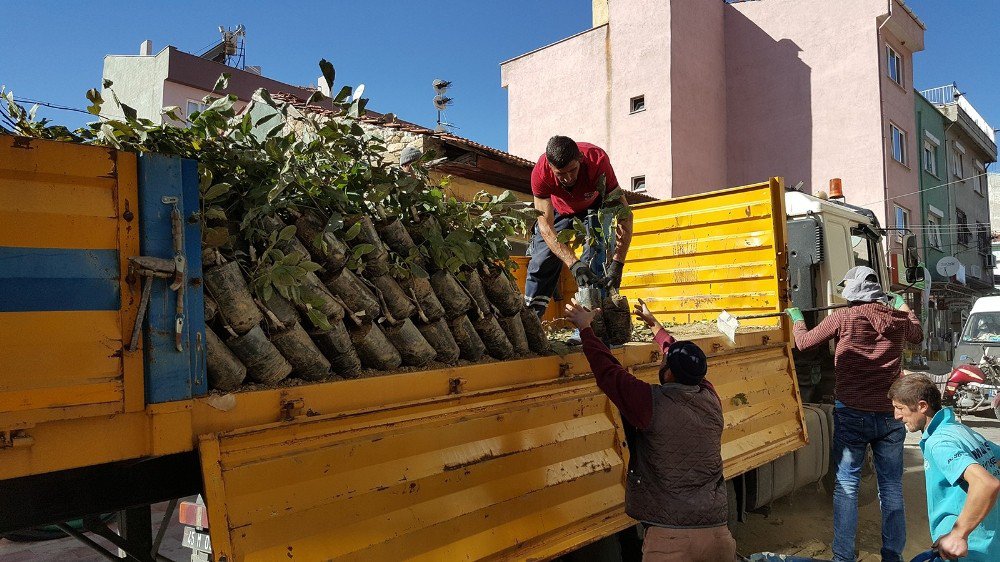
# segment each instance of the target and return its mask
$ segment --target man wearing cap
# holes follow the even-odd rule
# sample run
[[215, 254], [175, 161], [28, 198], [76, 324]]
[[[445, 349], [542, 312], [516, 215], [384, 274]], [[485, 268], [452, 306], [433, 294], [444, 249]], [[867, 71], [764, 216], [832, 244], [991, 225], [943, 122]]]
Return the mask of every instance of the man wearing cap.
[[950, 408], [942, 408], [940, 391], [928, 375], [914, 374], [899, 378], [891, 387], [888, 395], [894, 406], [896, 419], [900, 420], [910, 432], [923, 432], [920, 447], [925, 458], [924, 469], [927, 498], [928, 520], [932, 539], [942, 558], [949, 560], [958, 559], [970, 562], [994, 562], [1000, 560], [1000, 502], [1000, 447], [958, 421]]
[[405, 172], [409, 173], [413, 172], [412, 166], [422, 157], [421, 151], [417, 148], [412, 146], [408, 146], [401, 151], [400, 158], [400, 166]]
[[922, 342], [923, 332], [919, 321], [900, 295], [884, 292], [875, 271], [866, 266], [857, 266], [847, 272], [842, 283], [842, 295], [851, 305], [831, 313], [812, 330], [808, 330], [801, 311], [797, 307], [785, 310], [793, 322], [793, 331], [796, 347], [804, 351], [815, 348], [837, 337], [834, 360], [836, 381], [835, 386], [834, 439], [831, 463], [836, 469], [834, 496], [834, 529], [833, 552], [835, 562], [853, 562], [856, 558], [855, 549], [858, 509], [857, 496], [861, 469], [869, 446], [872, 450], [877, 477], [882, 518], [882, 562], [900, 562], [906, 536], [902, 486], [904, 427], [894, 416], [892, 403], [887, 396], [889, 388], [901, 375], [900, 367], [904, 342], [917, 343]]
[[566, 306], [566, 316], [580, 329], [583, 348], [598, 386], [620, 410], [630, 454], [625, 497], [625, 513], [644, 524], [643, 561], [723, 562], [735, 560], [736, 546], [727, 526], [728, 506], [721, 451], [721, 438], [724, 424], [720, 398], [706, 378], [707, 360], [701, 349], [690, 341], [675, 341], [644, 304], [636, 304], [635, 313], [651, 329], [664, 357], [659, 373], [660, 384], [650, 384], [635, 377], [624, 368], [595, 334], [590, 325], [595, 313], [574, 302]]
[[[588, 221], [588, 212], [597, 212], [605, 203], [605, 196], [620, 187], [605, 150], [591, 144], [576, 142], [566, 136], [553, 136], [547, 143], [545, 154], [540, 156], [531, 174], [531, 184], [535, 209], [541, 212], [533, 232], [525, 289], [526, 304], [542, 317], [555, 290], [563, 264], [568, 267], [580, 287], [595, 285], [603, 275], [607, 277], [607, 288], [620, 288], [625, 259], [632, 236], [632, 215], [620, 219], [612, 242], [607, 249], [585, 246], [579, 259], [571, 247], [557, 239], [559, 233], [573, 226], [574, 219]], [[602, 225], [591, 218], [591, 228], [609, 229], [612, 216], [608, 213]], [[628, 204], [623, 193], [617, 203], [627, 208]], [[605, 272], [605, 263], [608, 252], [613, 258]]]

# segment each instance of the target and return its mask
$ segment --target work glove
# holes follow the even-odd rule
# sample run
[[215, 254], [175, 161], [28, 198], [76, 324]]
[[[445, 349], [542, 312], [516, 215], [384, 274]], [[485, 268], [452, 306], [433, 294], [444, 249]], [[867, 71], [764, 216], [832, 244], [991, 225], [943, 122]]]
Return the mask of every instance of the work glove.
[[890, 292], [885, 292], [889, 299], [887, 304], [898, 311], [905, 303], [905, 298], [901, 295], [896, 293]]
[[593, 285], [598, 281], [598, 277], [589, 266], [585, 264], [582, 261], [578, 260], [570, 267], [570, 272], [574, 277], [579, 288], [582, 288]]
[[798, 322], [804, 322], [805, 320], [803, 315], [800, 309], [796, 307], [791, 307], [786, 309], [785, 308], [785, 313], [789, 316], [793, 323]]
[[622, 262], [616, 261], [612, 261], [607, 271], [606, 285], [608, 289], [619, 290], [621, 285], [624, 265]]

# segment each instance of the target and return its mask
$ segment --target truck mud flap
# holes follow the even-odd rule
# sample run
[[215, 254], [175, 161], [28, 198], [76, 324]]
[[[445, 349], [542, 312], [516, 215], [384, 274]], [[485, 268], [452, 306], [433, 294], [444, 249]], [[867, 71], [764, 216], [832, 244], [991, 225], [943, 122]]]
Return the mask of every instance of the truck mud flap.
[[474, 405], [453, 405], [430, 411], [402, 410], [394, 417], [372, 414], [314, 416], [235, 431], [202, 435], [199, 444], [215, 560], [435, 560], [495, 558], [516, 559], [553, 557], [633, 525], [623, 512], [624, 485], [623, 435], [615, 409], [591, 381], [544, 390], [522, 391]]

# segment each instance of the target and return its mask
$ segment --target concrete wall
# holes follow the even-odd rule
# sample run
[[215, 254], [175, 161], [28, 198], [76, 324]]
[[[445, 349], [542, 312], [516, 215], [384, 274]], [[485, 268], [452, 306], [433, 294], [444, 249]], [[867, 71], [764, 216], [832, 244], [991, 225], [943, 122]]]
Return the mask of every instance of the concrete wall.
[[[668, 190], [661, 188], [661, 182], [647, 180], [647, 187], [651, 195], [663, 197], [689, 195], [727, 187], [727, 92], [724, 3], [699, 0], [671, 0], [670, 5], [670, 37], [663, 37], [663, 43], [669, 46], [670, 62], [669, 86], [671, 109], [670, 121], [659, 125], [669, 127], [668, 145], [652, 144], [646, 146], [658, 152], [642, 156], [651, 161], [667, 161], [667, 155], [672, 155], [672, 175]], [[612, 20], [613, 37], [615, 28]]]
[[885, 225], [883, 162], [879, 82], [879, 51], [875, 20], [885, 9], [885, 3], [869, 0], [845, 0], [838, 2], [790, 0], [766, 0], [725, 5], [728, 132], [727, 130], [728, 183], [738, 185], [760, 180], [773, 175], [784, 176], [789, 187], [802, 180], [807, 193], [827, 189], [829, 178], [842, 177], [845, 196], [850, 203], [871, 207]]
[[[945, 131], [945, 117], [919, 94], [915, 94], [916, 132], [913, 138], [918, 157], [913, 163], [913, 168], [920, 168], [921, 211], [919, 215], [914, 215], [914, 223], [921, 223], [913, 228], [919, 236], [919, 245], [923, 247], [923, 255], [925, 263], [935, 281], [948, 280], [936, 272], [936, 264], [942, 258], [951, 254], [954, 242], [954, 238], [951, 228], [953, 217], [949, 204], [948, 188], [938, 187], [947, 181], [947, 165]], [[923, 156], [923, 147], [925, 139], [939, 142], [936, 153], [936, 174], [926, 171]], [[930, 243], [930, 230], [927, 226], [932, 208], [945, 216], [939, 219], [940, 247], [933, 247]], [[933, 138], [928, 137], [928, 132]]]
[[[662, 199], [671, 195], [672, 175], [672, 113], [674, 105], [671, 89], [671, 35], [672, 3], [654, 0], [610, 1], [608, 33], [610, 49], [609, 66], [611, 78], [610, 102], [607, 111], [610, 133], [606, 149], [611, 156], [611, 161], [621, 185], [630, 190], [632, 176], [645, 176], [647, 193]], [[644, 95], [645, 110], [631, 114], [630, 99]]]
[[[181, 115], [186, 117], [186, 104], [188, 100], [198, 101], [210, 94], [218, 78], [224, 73], [230, 73], [229, 87], [214, 95], [234, 94], [241, 100], [235, 106], [237, 110], [242, 108], [258, 88], [264, 88], [273, 93], [281, 92], [292, 94], [304, 100], [312, 93], [308, 90], [277, 81], [180, 51], [169, 45], [154, 56], [137, 56], [110, 55], [105, 58], [103, 77], [114, 82], [113, 88], [122, 102], [137, 109], [139, 116], [160, 123], [162, 108], [175, 105], [181, 108]], [[121, 113], [110, 102], [102, 113], [111, 116], [122, 117]], [[111, 99], [110, 91], [102, 94], [106, 101]]]
[[[163, 99], [163, 81], [167, 74], [168, 64], [167, 54], [165, 50], [155, 56], [125, 55], [109, 55], [105, 57], [102, 75], [104, 80], [111, 80], [113, 84], [112, 88], [121, 102], [136, 109], [140, 117], [145, 117], [157, 123], [161, 122], [160, 111], [164, 106]], [[107, 101], [102, 108], [102, 115], [115, 118], [124, 118], [123, 114], [113, 101], [113, 97], [108, 89], [102, 89], [102, 98]]]
[[[916, 26], [911, 17], [900, 9], [892, 14], [895, 25], [883, 25], [880, 34], [879, 60], [880, 64], [879, 74], [881, 82], [884, 117], [884, 124], [882, 128], [885, 150], [886, 188], [886, 211], [890, 220], [882, 224], [897, 227], [903, 226], [895, 223], [895, 205], [909, 212], [910, 224], [918, 224], [920, 220], [919, 174], [920, 162], [918, 149], [920, 136], [916, 126], [914, 109], [915, 105], [912, 76], [913, 62], [911, 45], [893, 33], [899, 25]], [[906, 133], [905, 164], [901, 164], [892, 157], [892, 141], [890, 133], [890, 122]], [[902, 87], [888, 76], [886, 44], [896, 51], [902, 59]], [[892, 251], [899, 247], [897, 236], [889, 236]], [[908, 34], [916, 33], [911, 29]]]
[[608, 93], [608, 26], [601, 26], [501, 64], [501, 84], [508, 92], [508, 152], [534, 161], [544, 152], [547, 139], [556, 134], [569, 136], [578, 141], [590, 142], [606, 149], [611, 155], [613, 164], [617, 165], [617, 158], [609, 146]]
[[[952, 254], [966, 266], [967, 279], [974, 278], [973, 284], [981, 283], [980, 288], [992, 287], [992, 272], [985, 268], [984, 257], [979, 254], [976, 223], [990, 224], [990, 206], [988, 186], [985, 186], [981, 193], [977, 192], [974, 185], [980, 178], [972, 178], [980, 173], [975, 166], [975, 161], [982, 163], [995, 159], [995, 155], [985, 153], [976, 142], [974, 136], [956, 121], [958, 108], [955, 104], [945, 107], [946, 113], [953, 119], [946, 128], [946, 133], [948, 148], [948, 169], [945, 181], [954, 182], [948, 189], [951, 197], [952, 213], [957, 216], [956, 210], [961, 209], [966, 215], [971, 235], [968, 245], [956, 243]], [[964, 169], [961, 177], [954, 173], [954, 160], [956, 152], [956, 141], [965, 149], [964, 158]], [[982, 273], [977, 277], [972, 275], [970, 270], [973, 265], [980, 267]]]

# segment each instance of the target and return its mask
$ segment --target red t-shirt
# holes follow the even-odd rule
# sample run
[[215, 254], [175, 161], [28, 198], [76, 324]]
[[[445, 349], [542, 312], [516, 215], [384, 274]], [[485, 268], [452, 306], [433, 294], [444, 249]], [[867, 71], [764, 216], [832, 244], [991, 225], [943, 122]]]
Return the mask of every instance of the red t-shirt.
[[[541, 198], [551, 198], [555, 211], [561, 214], [575, 214], [586, 210], [599, 198], [609, 193], [619, 186], [606, 151], [596, 146], [588, 143], [576, 143], [582, 155], [576, 184], [568, 191], [560, 185], [549, 165], [545, 155], [541, 155], [532, 171], [531, 186], [534, 196]], [[598, 180], [603, 173], [605, 177], [605, 194], [598, 193]]]

